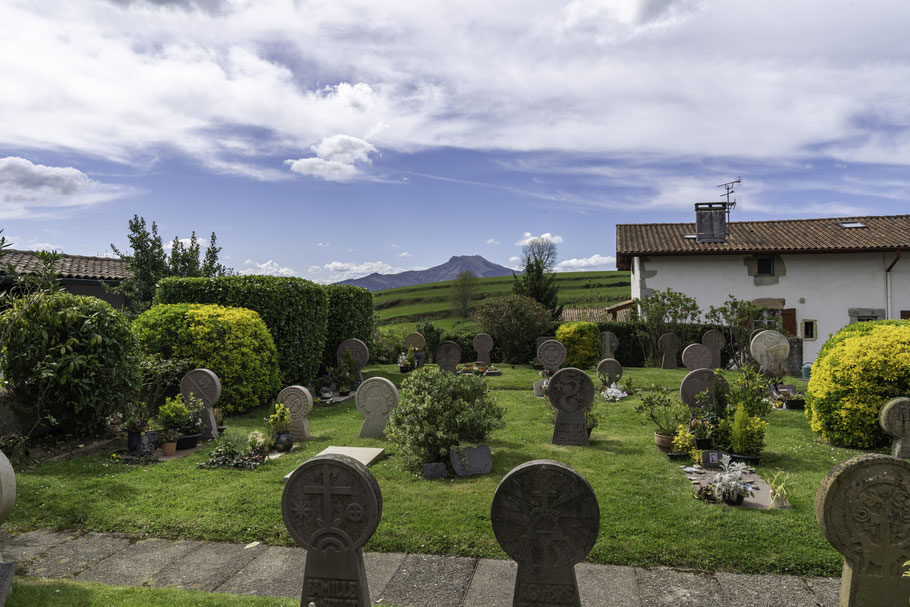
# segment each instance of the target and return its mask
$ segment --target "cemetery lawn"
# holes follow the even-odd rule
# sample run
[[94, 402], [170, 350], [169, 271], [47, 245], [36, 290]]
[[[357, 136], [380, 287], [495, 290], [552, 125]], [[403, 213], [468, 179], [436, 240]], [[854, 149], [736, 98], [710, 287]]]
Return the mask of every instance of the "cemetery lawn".
[[[794, 479], [789, 494], [792, 510], [749, 510], [706, 504], [693, 498], [691, 486], [675, 463], [656, 451], [651, 425], [633, 411], [638, 395], [610, 404], [598, 397], [599, 426], [594, 430], [590, 447], [553, 446], [548, 401], [534, 397], [530, 387], [539, 374], [528, 366], [501, 365], [504, 375], [487, 379], [497, 403], [506, 410], [506, 428], [493, 433], [488, 442], [495, 458], [492, 475], [431, 481], [403, 468], [391, 443], [357, 437], [363, 419], [352, 402], [314, 409], [310, 416], [311, 440], [254, 471], [197, 469], [207, 449], [178, 460], [147, 466], [127, 466], [101, 456], [76, 457], [17, 472], [18, 500], [7, 525], [11, 529], [81, 529], [146, 536], [293, 545], [281, 519], [280, 506], [284, 475], [329, 445], [384, 446], [389, 457], [371, 466], [383, 493], [382, 523], [364, 550], [504, 558], [489, 522], [490, 501], [501, 478], [516, 465], [534, 459], [555, 459], [585, 475], [597, 494], [601, 513], [601, 533], [588, 558], [591, 562], [639, 566], [664, 565], [709, 570], [839, 576], [842, 558], [824, 539], [815, 523], [814, 500], [816, 492], [828, 469], [857, 452], [828, 446], [813, 435], [801, 411], [773, 411], [760, 470], [766, 479], [780, 467]], [[677, 389], [686, 371], [630, 368], [625, 371], [638, 389], [657, 383]], [[228, 420], [231, 430], [245, 433], [262, 427], [265, 408]], [[383, 375], [399, 383], [404, 377], [394, 365], [366, 367], [366, 375]]]

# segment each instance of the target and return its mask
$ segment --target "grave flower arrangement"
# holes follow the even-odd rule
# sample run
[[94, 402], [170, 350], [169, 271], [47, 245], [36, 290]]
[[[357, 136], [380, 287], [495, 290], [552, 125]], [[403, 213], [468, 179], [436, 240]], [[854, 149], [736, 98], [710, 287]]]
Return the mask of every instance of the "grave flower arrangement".
[[247, 437], [231, 431], [226, 431], [215, 440], [207, 461], [200, 463], [198, 468], [220, 468], [255, 469], [267, 461], [267, 451], [265, 447], [267, 439], [262, 432], [253, 432]]
[[290, 433], [290, 412], [283, 403], [275, 403], [275, 412], [266, 418], [265, 422], [271, 434], [275, 449], [279, 451], [289, 451], [293, 445]]
[[713, 502], [722, 501], [730, 505], [740, 505], [745, 498], [754, 495], [751, 485], [743, 480], [743, 475], [748, 471], [748, 467], [744, 464], [732, 461], [730, 455], [724, 454], [721, 458], [721, 471], [715, 474], [711, 481], [699, 489], [695, 494], [695, 498]]
[[407, 372], [411, 370], [411, 367], [408, 360], [406, 353], [402, 352], [398, 356], [397, 364], [401, 372]]
[[629, 395], [624, 391], [619, 389], [614, 382], [611, 386], [601, 391], [601, 394], [607, 402], [618, 402]]
[[110, 419], [110, 425], [122, 431], [129, 432], [142, 432], [147, 426], [149, 421], [150, 415], [145, 403], [141, 401], [132, 401], [121, 411], [113, 414]]

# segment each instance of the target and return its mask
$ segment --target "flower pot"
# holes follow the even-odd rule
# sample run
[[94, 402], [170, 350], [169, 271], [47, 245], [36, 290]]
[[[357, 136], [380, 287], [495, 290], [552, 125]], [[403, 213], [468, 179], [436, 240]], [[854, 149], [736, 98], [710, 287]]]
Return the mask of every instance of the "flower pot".
[[127, 448], [130, 453], [137, 453], [139, 450], [141, 445], [142, 431], [128, 431], [127, 436]]
[[741, 494], [737, 494], [735, 498], [730, 498], [726, 495], [723, 495], [721, 498], [724, 503], [733, 506], [737, 506], [742, 504], [744, 500], [744, 496]]
[[669, 453], [672, 451], [673, 435], [662, 435], [655, 432], [654, 435], [655, 443], [658, 450], [664, 453]]
[[281, 452], [289, 452], [293, 446], [293, 442], [291, 437], [291, 433], [289, 432], [280, 433], [273, 436], [273, 441], [275, 450]]
[[350, 390], [346, 390], [348, 391], [339, 391], [339, 396], [344, 397], [344, 396], [348, 396], [350, 394]]
[[179, 450], [183, 450], [192, 449], [196, 447], [198, 443], [202, 433], [196, 433], [194, 434], [185, 434], [180, 437], [176, 442], [176, 448]]
[[710, 450], [712, 446], [712, 437], [701, 438], [695, 437], [695, 443], [696, 449], [701, 450]]
[[329, 400], [333, 397], [333, 393], [329, 391], [324, 391], [326, 392], [321, 392], [320, 395], [323, 399]]
[[177, 446], [177, 442], [167, 442], [162, 445], [162, 452], [163, 456], [171, 456], [175, 455]]
[[408, 366], [399, 366], [399, 369], [401, 373], [406, 373], [410, 371], [412, 367]]

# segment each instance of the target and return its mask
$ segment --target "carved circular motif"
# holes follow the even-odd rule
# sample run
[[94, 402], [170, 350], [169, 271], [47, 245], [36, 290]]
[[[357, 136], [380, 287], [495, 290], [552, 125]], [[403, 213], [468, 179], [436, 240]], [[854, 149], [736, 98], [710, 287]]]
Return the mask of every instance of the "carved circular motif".
[[221, 384], [220, 380], [216, 374], [210, 370], [201, 368], [189, 371], [181, 380], [181, 393], [185, 401], [188, 402], [190, 393], [202, 400], [206, 407], [210, 408], [219, 400], [221, 393]]
[[293, 419], [296, 416], [306, 416], [311, 412], [313, 405], [313, 398], [307, 388], [297, 385], [293, 385], [285, 388], [278, 395], [276, 401], [284, 404], [289, 410]]
[[382, 498], [379, 486], [374, 477], [362, 463], [348, 456], [336, 454], [328, 454], [314, 457], [304, 462], [292, 473], [285, 486], [281, 505], [284, 522], [290, 534], [299, 545], [309, 550], [349, 550], [361, 547], [375, 531], [381, 518]]
[[788, 339], [779, 332], [771, 330], [765, 330], [754, 336], [750, 343], [750, 352], [753, 358], [760, 364], [762, 368], [774, 371], [789, 355], [790, 347]]
[[683, 364], [690, 370], [703, 369], [710, 368], [713, 358], [711, 351], [702, 344], [697, 343], [688, 345], [683, 351], [682, 356]]
[[420, 333], [414, 332], [407, 335], [404, 342], [407, 347], [417, 350], [421, 349], [425, 347], [426, 343], [424, 336]]
[[552, 460], [535, 460], [517, 466], [503, 478], [494, 495], [491, 510], [491, 520], [495, 536], [506, 553], [519, 564], [562, 567], [581, 562], [592, 548], [598, 536], [600, 525], [599, 507], [595, 494], [586, 479], [570, 467]]
[[681, 345], [681, 340], [676, 334], [666, 333], [661, 336], [658, 341], [658, 347], [661, 352], [668, 353], [666, 352], [673, 353], [678, 351]]
[[435, 359], [438, 365], [443, 368], [452, 369], [461, 361], [461, 350], [457, 343], [450, 341], [443, 341], [437, 347], [435, 355]]
[[557, 340], [551, 339], [545, 341], [538, 347], [537, 356], [539, 363], [547, 369], [557, 369], [564, 363], [566, 356], [566, 349], [564, 345]]
[[343, 359], [346, 350], [350, 349], [356, 365], [357, 369], [362, 368], [369, 361], [369, 351], [365, 343], [358, 339], [352, 338], [344, 341], [340, 344], [337, 350], [337, 357], [339, 360]]
[[16, 481], [14, 469], [5, 454], [0, 451], [0, 525], [6, 520], [14, 507], [16, 499]]
[[483, 333], [479, 333], [474, 337], [472, 344], [476, 352], [488, 352], [493, 349], [494, 343], [493, 338], [489, 334]]
[[622, 365], [616, 360], [612, 358], [608, 358], [600, 361], [597, 367], [597, 372], [600, 374], [606, 375], [609, 379], [611, 383], [614, 383], [622, 377], [623, 371]]
[[708, 389], [713, 397], [715, 381], [718, 381], [726, 393], [730, 392], [729, 386], [725, 379], [721, 378], [716, 378], [712, 369], [701, 368], [691, 371], [683, 380], [680, 387], [680, 397], [682, 401], [690, 407], [696, 406], [696, 395]]
[[570, 367], [557, 371], [550, 379], [547, 391], [549, 400], [553, 406], [559, 410], [570, 412], [583, 412], [593, 404], [594, 394], [594, 386], [592, 381], [586, 373], [576, 368]]
[[600, 342], [602, 350], [614, 353], [619, 344], [619, 339], [612, 331], [605, 331], [600, 334]]
[[881, 409], [879, 418], [882, 429], [892, 437], [905, 438], [910, 438], [910, 398], [900, 397], [889, 400]]
[[366, 417], [377, 415], [387, 418], [397, 405], [399, 397], [398, 390], [390, 380], [380, 377], [374, 377], [365, 380], [359, 387], [355, 395], [355, 400], [358, 411]]

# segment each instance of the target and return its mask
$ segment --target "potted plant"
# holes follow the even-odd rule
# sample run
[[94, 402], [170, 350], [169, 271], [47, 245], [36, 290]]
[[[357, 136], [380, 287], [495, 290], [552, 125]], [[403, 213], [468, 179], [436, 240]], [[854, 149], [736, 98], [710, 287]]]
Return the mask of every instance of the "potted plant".
[[275, 412], [266, 419], [266, 423], [271, 435], [274, 446], [277, 451], [284, 452], [288, 451], [292, 448], [293, 444], [290, 432], [290, 413], [286, 406], [282, 403], [276, 403], [275, 408]]
[[177, 441], [181, 434], [180, 429], [166, 429], [159, 434], [159, 438], [162, 442], [162, 456], [172, 456], [176, 454]]
[[645, 415], [655, 426], [654, 438], [656, 446], [661, 452], [668, 453], [672, 452], [672, 444], [679, 425], [683, 425], [689, 422], [689, 409], [678, 400], [673, 400], [670, 395], [670, 390], [665, 387], [661, 387], [656, 391], [641, 397], [641, 402], [635, 406], [636, 412]]
[[691, 419], [689, 426], [689, 432], [693, 435], [696, 449], [701, 450], [707, 450], [712, 448], [712, 436], [714, 429], [714, 425], [710, 423], [707, 419], [700, 414], [698, 414]]
[[130, 453], [137, 453], [140, 449], [143, 431], [145, 430], [149, 420], [149, 413], [145, 402], [141, 401], [132, 401], [120, 415], [119, 421], [121, 429], [127, 433], [127, 448]]
[[177, 443], [177, 450], [193, 449], [197, 446], [202, 432], [202, 423], [201, 414], [204, 407], [203, 401], [190, 393], [188, 401], [184, 400], [187, 412], [181, 430], [182, 434]]
[[401, 373], [406, 373], [410, 371], [411, 367], [408, 361], [407, 356], [403, 351], [399, 355], [397, 363]]
[[157, 419], [157, 423], [162, 430], [158, 438], [162, 441], [162, 450], [165, 455], [172, 455], [176, 448], [178, 439], [182, 436], [182, 431], [186, 424], [189, 411], [181, 396], [175, 396], [166, 399], [164, 403], [159, 409]]
[[743, 480], [743, 476], [748, 469], [746, 465], [739, 462], [732, 462], [730, 455], [724, 454], [721, 458], [721, 471], [716, 473], [710, 482], [698, 490], [695, 495], [697, 498], [709, 501], [722, 501], [729, 505], [741, 505], [745, 497], [753, 495], [751, 485]]
[[730, 442], [734, 460], [750, 463], [757, 463], [760, 459], [761, 452], [764, 447], [764, 437], [768, 422], [757, 416], [749, 416], [744, 407], [738, 407], [735, 413], [730, 428]]
[[[417, 362], [415, 351], [413, 347], [409, 347], [406, 356], [406, 361], [410, 369], [416, 368]], [[356, 369], [352, 372], [356, 374]]]

